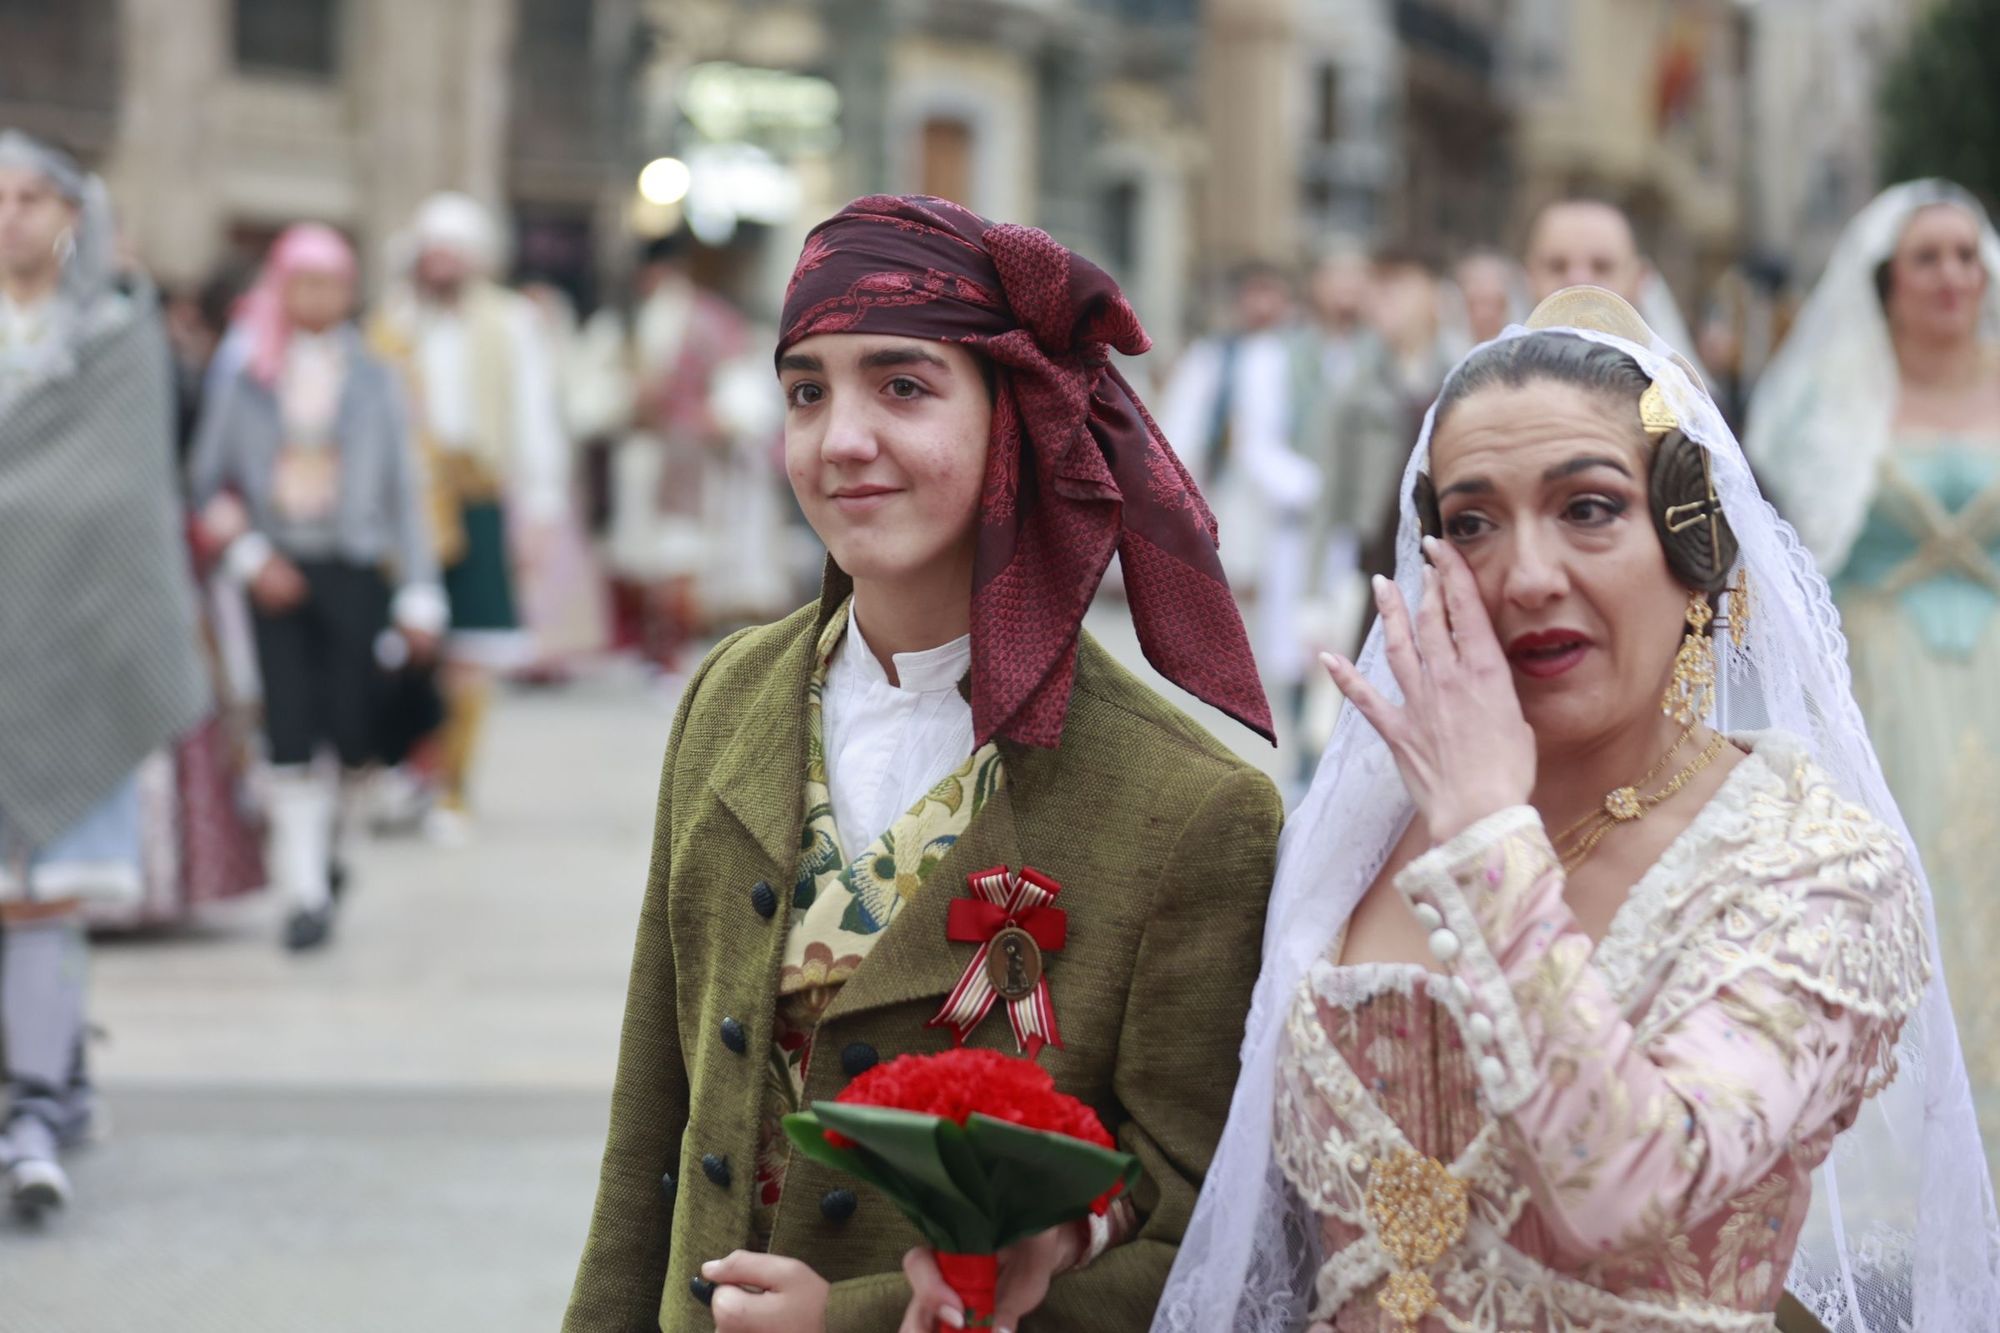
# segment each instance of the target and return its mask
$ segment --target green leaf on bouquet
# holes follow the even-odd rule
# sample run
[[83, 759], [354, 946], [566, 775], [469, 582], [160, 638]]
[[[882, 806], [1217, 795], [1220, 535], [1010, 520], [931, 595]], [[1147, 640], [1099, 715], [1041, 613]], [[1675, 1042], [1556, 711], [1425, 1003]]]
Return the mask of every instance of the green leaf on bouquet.
[[[850, 1173], [881, 1190], [935, 1246], [961, 1253], [994, 1252], [991, 1203], [983, 1174], [967, 1143], [965, 1131], [949, 1119], [897, 1109], [816, 1101], [810, 1114], [787, 1116], [783, 1124], [795, 1144], [815, 1161]], [[833, 1130], [854, 1141], [856, 1149], [841, 1149], [825, 1143], [824, 1131]]]
[[977, 1159], [985, 1165], [992, 1188], [997, 1246], [1001, 1247], [1061, 1224], [1087, 1216], [1092, 1201], [1119, 1183], [1128, 1191], [1139, 1177], [1139, 1165], [1133, 1156], [1063, 1135], [1030, 1129], [974, 1113], [964, 1130]]

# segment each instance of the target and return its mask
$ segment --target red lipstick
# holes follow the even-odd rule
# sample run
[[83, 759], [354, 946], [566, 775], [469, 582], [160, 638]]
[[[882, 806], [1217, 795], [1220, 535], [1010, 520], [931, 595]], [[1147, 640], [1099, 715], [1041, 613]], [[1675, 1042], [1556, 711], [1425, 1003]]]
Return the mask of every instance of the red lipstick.
[[1547, 679], [1562, 675], [1578, 664], [1593, 645], [1589, 637], [1578, 631], [1557, 628], [1530, 632], [1516, 637], [1507, 644], [1506, 653], [1511, 665], [1525, 675], [1540, 679]]

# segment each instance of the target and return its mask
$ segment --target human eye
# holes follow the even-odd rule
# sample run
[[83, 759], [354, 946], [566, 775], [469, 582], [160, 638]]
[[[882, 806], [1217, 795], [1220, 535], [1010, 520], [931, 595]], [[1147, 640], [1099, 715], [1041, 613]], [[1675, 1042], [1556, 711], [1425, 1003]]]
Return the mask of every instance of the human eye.
[[929, 391], [920, 381], [908, 376], [897, 376], [889, 380], [886, 387], [891, 397], [908, 401], [927, 395]]
[[1579, 496], [1570, 500], [1564, 509], [1564, 518], [1587, 527], [1600, 527], [1608, 524], [1626, 512], [1627, 506], [1624, 501], [1608, 496], [1592, 494]]
[[1489, 520], [1477, 511], [1464, 510], [1447, 517], [1443, 522], [1444, 535], [1456, 544], [1462, 544], [1475, 540], [1493, 526]]
[[816, 404], [823, 399], [825, 390], [817, 383], [807, 380], [799, 380], [787, 387], [785, 395], [788, 406], [795, 409], [807, 408]]

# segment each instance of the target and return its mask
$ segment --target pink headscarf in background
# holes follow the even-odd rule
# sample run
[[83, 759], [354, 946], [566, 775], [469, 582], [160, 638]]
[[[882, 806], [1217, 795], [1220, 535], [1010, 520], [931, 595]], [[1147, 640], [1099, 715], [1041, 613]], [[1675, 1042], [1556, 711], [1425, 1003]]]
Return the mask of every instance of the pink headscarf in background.
[[252, 376], [267, 386], [275, 384], [282, 373], [292, 327], [284, 307], [285, 288], [294, 275], [316, 273], [354, 279], [358, 268], [355, 252], [345, 238], [329, 226], [303, 222], [287, 228], [271, 246], [255, 283], [237, 305], [236, 321], [248, 329], [251, 340], [249, 367]]

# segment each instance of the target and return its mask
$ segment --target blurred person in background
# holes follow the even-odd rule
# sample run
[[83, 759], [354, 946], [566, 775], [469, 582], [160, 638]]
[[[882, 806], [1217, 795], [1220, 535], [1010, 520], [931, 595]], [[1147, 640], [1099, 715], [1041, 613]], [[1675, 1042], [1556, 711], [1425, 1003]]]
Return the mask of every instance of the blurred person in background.
[[1454, 324], [1462, 321], [1461, 335], [1466, 350], [1496, 338], [1505, 327], [1525, 317], [1529, 308], [1526, 278], [1519, 264], [1496, 250], [1480, 249], [1462, 256], [1453, 269], [1456, 304]]
[[[774, 491], [777, 479], [767, 455], [783, 412], [765, 368], [755, 364], [747, 321], [726, 299], [696, 281], [684, 234], [650, 240], [640, 251], [631, 311], [607, 307], [594, 315], [584, 334], [592, 386], [586, 393], [591, 431], [606, 442], [605, 555], [611, 571], [617, 640], [669, 678], [678, 675], [686, 649], [716, 621], [743, 609], [773, 613], [787, 591], [781, 555], [755, 524], [730, 523], [731, 503], [747, 484]], [[740, 598], [729, 585], [766, 574], [776, 579], [776, 588]], [[739, 465], [747, 452], [754, 467], [747, 481]]]
[[1373, 267], [1370, 320], [1378, 335], [1371, 351], [1334, 409], [1332, 466], [1329, 472], [1332, 523], [1353, 533], [1361, 572], [1372, 575], [1394, 567], [1393, 537], [1400, 464], [1452, 362], [1443, 322], [1442, 285], [1435, 269], [1417, 255], [1391, 249], [1377, 256]]
[[[1349, 652], [1359, 643], [1370, 617], [1366, 577], [1393, 567], [1397, 488], [1402, 462], [1451, 361], [1452, 339], [1444, 327], [1442, 285], [1435, 271], [1418, 256], [1393, 249], [1380, 252], [1371, 263], [1368, 296], [1369, 337], [1346, 384], [1305, 425], [1313, 434], [1313, 459], [1327, 479], [1324, 500], [1316, 507], [1301, 570], [1308, 584], [1296, 635], [1301, 656], [1324, 651]], [[1300, 752], [1306, 780], [1339, 709], [1340, 697], [1324, 674], [1312, 672], [1302, 680]]]
[[1560, 198], [1545, 205], [1531, 222], [1524, 258], [1532, 301], [1538, 302], [1566, 286], [1589, 285], [1608, 289], [1634, 306], [1651, 329], [1684, 354], [1701, 379], [1708, 380], [1707, 371], [1695, 354], [1697, 344], [1670, 288], [1655, 267], [1642, 255], [1630, 217], [1615, 204], [1592, 197]]
[[1251, 261], [1230, 274], [1227, 327], [1188, 346], [1168, 380], [1158, 419], [1162, 430], [1208, 500], [1224, 535], [1220, 556], [1239, 601], [1248, 605], [1256, 659], [1269, 688], [1281, 697], [1302, 678], [1307, 661], [1297, 642], [1296, 619], [1304, 590], [1307, 530], [1323, 487], [1319, 469], [1299, 452], [1294, 432], [1298, 345], [1292, 273], [1274, 264]]
[[[1343, 241], [1328, 247], [1308, 278], [1306, 318], [1296, 328], [1294, 429], [1304, 435], [1309, 420], [1347, 385], [1373, 336], [1368, 320], [1371, 291], [1371, 264], [1365, 249], [1356, 243]], [[1301, 440], [1300, 451], [1310, 456], [1313, 450]]]
[[[337, 890], [350, 864], [341, 844], [354, 823], [361, 776], [379, 755], [384, 655], [428, 661], [448, 621], [422, 481], [395, 372], [369, 352], [353, 323], [357, 262], [345, 239], [328, 227], [302, 223], [279, 236], [237, 318], [247, 332], [248, 359], [219, 385], [201, 417], [192, 465], [192, 501], [201, 510], [228, 491], [246, 512], [242, 532], [229, 543], [225, 562], [249, 592], [263, 693], [268, 760], [272, 871], [289, 909], [283, 941], [293, 951], [317, 948], [329, 938]], [[330, 749], [338, 769], [320, 762]]]
[[0, 132], [0, 564], [7, 592], [0, 599], [0, 870], [0, 1051], [4, 1051], [6, 1098], [0, 1162], [13, 1208], [31, 1217], [67, 1202], [71, 1190], [57, 1154], [89, 1137], [97, 1113], [84, 1068], [86, 946], [81, 909], [85, 900], [129, 899], [141, 892], [141, 815], [136, 766], [200, 719], [209, 702], [196, 650], [194, 614], [177, 520], [171, 362], [152, 289], [142, 279], [115, 274], [110, 206], [102, 183], [67, 154], [17, 132]]
[[576, 308], [568, 292], [554, 281], [524, 275], [517, 288], [536, 313], [541, 340], [547, 350], [562, 429], [563, 505], [544, 526], [531, 561], [517, 566], [521, 613], [530, 637], [530, 660], [510, 673], [521, 684], [552, 686], [566, 683], [585, 660], [601, 652], [609, 644], [609, 605], [599, 561], [589, 539], [583, 442], [586, 436], [574, 428], [568, 396], [580, 329]]
[[1859, 701], [1887, 779], [1914, 836], [1935, 897], [1942, 959], [1960, 1029], [1972, 1035], [1965, 1054], [1991, 1166], [2000, 1167], [2000, 981], [1991, 964], [2000, 930], [2000, 517], [2000, 239], [1972, 194], [1946, 181], [1922, 180], [1890, 187], [1850, 222], [1787, 340], [1760, 380], [1749, 413], [1748, 452], [1779, 506], [1832, 584]]
[[437, 788], [424, 824], [435, 841], [458, 844], [467, 836], [469, 780], [496, 674], [532, 663], [533, 641], [521, 624], [519, 567], [533, 567], [568, 512], [568, 457], [550, 357], [533, 303], [495, 282], [503, 246], [498, 226], [481, 203], [448, 191], [425, 201], [402, 240], [403, 278], [370, 326], [369, 341], [402, 375], [431, 489], [431, 513], [451, 616], [444, 675], [446, 716], [435, 751], [436, 774], [419, 782]]

